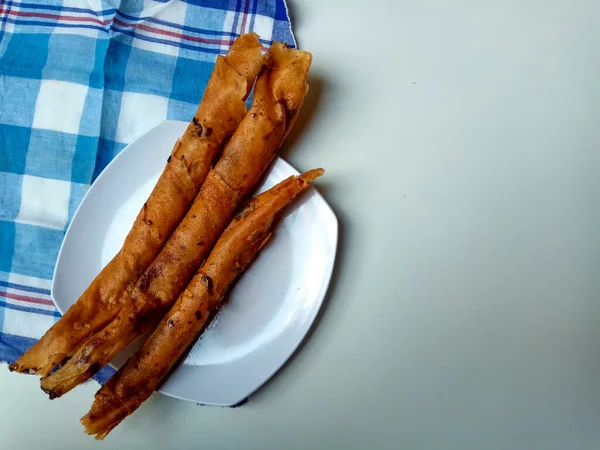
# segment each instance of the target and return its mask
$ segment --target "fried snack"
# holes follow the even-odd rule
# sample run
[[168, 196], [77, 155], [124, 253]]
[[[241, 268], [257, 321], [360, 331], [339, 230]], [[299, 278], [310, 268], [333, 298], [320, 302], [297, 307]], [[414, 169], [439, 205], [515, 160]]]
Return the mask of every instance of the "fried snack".
[[10, 370], [27, 373], [36, 373], [46, 376], [59, 363], [70, 356], [83, 341], [115, 318], [122, 306], [120, 300], [132, 287], [159, 252], [162, 246], [189, 209], [208, 173], [224, 142], [235, 130], [243, 118], [246, 111], [244, 101], [253, 86], [255, 78], [267, 59], [255, 33], [240, 36], [225, 57], [219, 56], [195, 116], [183, 135], [177, 142], [162, 174], [149, 198], [138, 215], [119, 253], [110, 261], [76, 302], [55, 325], [50, 328], [43, 337], [11, 366]]
[[127, 416], [133, 413], [154, 391], [186, 350], [210, 321], [230, 287], [255, 257], [268, 239], [276, 215], [315, 179], [323, 174], [323, 169], [316, 169], [299, 176], [291, 177], [250, 201], [231, 223], [220, 238], [206, 261], [142, 348], [96, 393], [90, 412], [81, 419], [87, 434], [96, 434], [96, 439], [102, 439]]
[[274, 157], [295, 118], [307, 91], [306, 80], [311, 60], [310, 53], [290, 49], [280, 43], [275, 43], [271, 49], [269, 66], [258, 77], [255, 88], [253, 104], [226, 146], [218, 163], [210, 172], [190, 210], [152, 263], [140, 278], [123, 303], [123, 308], [115, 319], [100, 331], [88, 338], [76, 351], [72, 358], [61, 368], [42, 380], [42, 389], [54, 399], [89, 378], [106, 364], [137, 336], [158, 323], [207, 256], [215, 243], [230, 221], [238, 207], [257, 184], [262, 174]]

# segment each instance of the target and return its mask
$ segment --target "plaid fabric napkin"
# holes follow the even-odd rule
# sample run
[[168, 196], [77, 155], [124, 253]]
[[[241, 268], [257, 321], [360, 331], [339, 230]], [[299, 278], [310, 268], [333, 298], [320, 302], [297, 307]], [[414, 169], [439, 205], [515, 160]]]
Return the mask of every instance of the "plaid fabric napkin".
[[[67, 226], [88, 187], [111, 159], [129, 143], [154, 126], [167, 119], [188, 121], [193, 117], [217, 56], [226, 53], [236, 36], [251, 31], [258, 32], [265, 47], [275, 40], [295, 45], [284, 0], [207, 0], [171, 1], [125, 0], [44, 0], [27, 2], [0, 0], [0, 362], [12, 362], [36, 341], [60, 316], [49, 295], [55, 261]], [[111, 373], [105, 369], [96, 379], [103, 381]]]

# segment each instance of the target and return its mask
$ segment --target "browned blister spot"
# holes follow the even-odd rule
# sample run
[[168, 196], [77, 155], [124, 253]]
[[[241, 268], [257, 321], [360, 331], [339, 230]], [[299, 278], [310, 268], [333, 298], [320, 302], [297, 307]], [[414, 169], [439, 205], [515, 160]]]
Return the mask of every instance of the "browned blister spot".
[[164, 270], [163, 265], [159, 259], [153, 263], [146, 271], [139, 280], [137, 284], [138, 289], [142, 291], [147, 291], [151, 284], [156, 278], [160, 277]]
[[212, 291], [213, 285], [213, 283], [212, 278], [204, 274], [201, 275], [201, 280], [205, 283], [207, 291], [210, 292]]

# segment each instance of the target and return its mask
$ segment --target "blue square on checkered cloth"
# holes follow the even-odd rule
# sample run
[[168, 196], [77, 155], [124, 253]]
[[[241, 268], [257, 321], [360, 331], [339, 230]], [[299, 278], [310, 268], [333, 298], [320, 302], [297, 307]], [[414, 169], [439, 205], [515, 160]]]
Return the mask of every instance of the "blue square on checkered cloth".
[[83, 184], [72, 182], [70, 188], [70, 194], [68, 208], [68, 223], [69, 223], [87, 191], [89, 188], [89, 184]]
[[98, 150], [99, 142], [99, 138], [89, 136], [79, 135], [77, 141], [71, 167], [71, 181], [77, 183], [90, 184], [93, 178], [96, 162], [96, 154]]
[[46, 279], [52, 279], [54, 266], [64, 235], [64, 231], [38, 226], [20, 223], [16, 223], [14, 231], [14, 253], [12, 261], [11, 271], [19, 274]]
[[[42, 78], [42, 70], [46, 64], [48, 53], [48, 44], [50, 35], [46, 34], [12, 34], [3, 38], [8, 40], [6, 51], [0, 61], [0, 72], [7, 76], [30, 78], [38, 80]], [[5, 88], [5, 93], [10, 91]]]
[[[96, 44], [97, 40], [90, 37], [85, 36], [61, 34], [52, 34], [48, 43], [48, 55], [47, 62], [42, 72], [43, 78], [61, 80], [88, 85], [95, 65], [96, 53]], [[72, 57], [76, 54], [77, 58]]]
[[0, 333], [0, 349], [6, 356], [8, 360], [15, 360], [22, 355], [24, 351], [31, 347], [36, 341], [36, 339], [26, 337]]
[[3, 220], [0, 220], [0, 272], [10, 272], [12, 263], [12, 257], [14, 252], [15, 224], [16, 223]]
[[[200, 5], [209, 6], [212, 8], [224, 10], [234, 10], [236, 3], [240, 3], [240, 0], [184, 0], [184, 2], [193, 5]], [[201, 21], [196, 23], [203, 23]]]
[[96, 41], [94, 64], [92, 72], [90, 76], [89, 87], [101, 89], [104, 87], [104, 71], [105, 59], [108, 49], [109, 43], [109, 39], [101, 38]]
[[22, 175], [16, 174], [14, 173], [0, 172], [0, 220], [12, 220], [17, 217], [20, 209], [21, 197]]
[[0, 104], [0, 119], [3, 124], [25, 127], [32, 127], [33, 120], [37, 97], [41, 85], [41, 81], [37, 79], [22, 78], [16, 77], [5, 76], [2, 78], [3, 84], [3, 90], [2, 101]]
[[120, 112], [123, 92], [120, 90], [105, 89], [103, 95], [102, 114], [100, 122], [100, 134], [101, 138], [111, 141], [116, 140], [116, 135]]
[[[273, 40], [284, 42], [289, 42], [293, 39], [289, 28], [289, 23], [278, 20], [275, 20], [273, 26]], [[291, 45], [293, 46], [293, 42]]]
[[214, 66], [212, 63], [180, 57], [177, 62], [175, 73], [175, 78], [177, 82], [173, 84], [171, 96], [172, 99], [198, 104], [200, 102], [205, 86]]
[[[31, 134], [27, 156], [25, 173], [29, 175], [60, 180], [71, 180], [71, 166], [76, 147], [77, 139], [77, 135], [49, 130], [45, 130], [33, 128]], [[50, 149], [56, 149], [51, 152]]]
[[96, 156], [94, 173], [93, 177], [94, 181], [100, 173], [121, 150], [126, 147], [126, 144], [118, 143], [114, 141], [105, 139], [99, 139], [98, 147]]
[[195, 114], [198, 107], [198, 103], [192, 103], [171, 99], [170, 98], [168, 105], [167, 115], [167, 119], [171, 120], [190, 121]]
[[129, 56], [131, 52], [131, 45], [120, 42], [115, 40], [111, 40], [108, 46], [104, 64], [105, 78], [105, 83], [104, 87], [108, 89], [121, 91], [124, 90], [125, 84], [125, 73]]
[[168, 96], [171, 91], [176, 65], [178, 61], [177, 57], [156, 52], [151, 52], [133, 47], [130, 52], [125, 73], [126, 90], [129, 92], [148, 93], [163, 96]]
[[29, 128], [6, 125], [0, 128], [0, 172], [9, 172], [17, 174], [23, 174], [25, 169], [25, 164], [31, 129]]
[[[125, 13], [130, 14], [134, 14], [142, 12], [144, 8], [144, 0], [129, 0], [127, 1], [119, 1], [119, 11]], [[153, 7], [152, 2], [147, 2], [149, 3], [148, 7]]]
[[104, 98], [104, 90], [89, 87], [84, 102], [79, 128], [79, 134], [81, 135], [98, 137], [101, 132], [101, 120]]

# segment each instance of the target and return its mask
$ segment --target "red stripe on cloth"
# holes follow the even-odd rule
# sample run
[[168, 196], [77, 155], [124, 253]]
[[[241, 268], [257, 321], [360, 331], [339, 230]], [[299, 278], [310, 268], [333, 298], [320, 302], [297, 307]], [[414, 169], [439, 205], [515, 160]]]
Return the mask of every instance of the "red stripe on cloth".
[[135, 28], [152, 33], [169, 36], [181, 39], [208, 44], [222, 45], [229, 46], [233, 44], [233, 39], [224, 39], [220, 40], [216, 39], [208, 39], [187, 35], [181, 33], [164, 30], [156, 28], [141, 24], [131, 24], [124, 22], [119, 19], [115, 17], [114, 21], [117, 25], [131, 28]]
[[50, 306], [54, 306], [53, 302], [49, 300], [41, 299], [30, 297], [0, 291], [0, 297], [5, 297], [5, 298], [17, 300], [26, 302], [46, 305]]
[[246, 0], [245, 3], [244, 11], [242, 15], [242, 19], [240, 31], [240, 34], [244, 34], [245, 32], [245, 27], [248, 14], [248, 12], [250, 1], [248, 0]]
[[0, 14], [3, 14], [15, 16], [28, 17], [39, 18], [54, 19], [58, 21], [86, 22], [92, 22], [104, 26], [110, 23], [111, 20], [102, 21], [98, 19], [90, 17], [64, 16], [54, 14], [40, 13], [31, 13], [20, 11], [14, 11], [4, 9], [0, 10]]

